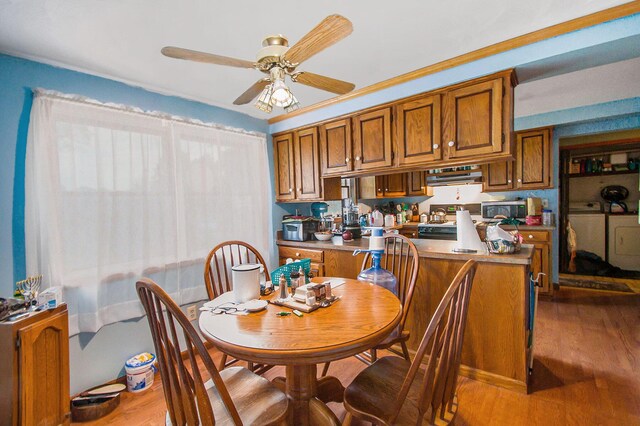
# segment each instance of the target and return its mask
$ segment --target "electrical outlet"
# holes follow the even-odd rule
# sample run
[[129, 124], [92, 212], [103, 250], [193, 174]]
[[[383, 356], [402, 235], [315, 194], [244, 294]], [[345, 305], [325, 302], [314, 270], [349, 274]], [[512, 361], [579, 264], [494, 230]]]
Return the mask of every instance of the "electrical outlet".
[[197, 319], [197, 314], [196, 305], [190, 305], [192, 306], [188, 306], [186, 310], [187, 314], [187, 318], [191, 321], [193, 321]]
[[548, 208], [548, 199], [544, 198], [542, 200], [542, 207], [544, 208]]

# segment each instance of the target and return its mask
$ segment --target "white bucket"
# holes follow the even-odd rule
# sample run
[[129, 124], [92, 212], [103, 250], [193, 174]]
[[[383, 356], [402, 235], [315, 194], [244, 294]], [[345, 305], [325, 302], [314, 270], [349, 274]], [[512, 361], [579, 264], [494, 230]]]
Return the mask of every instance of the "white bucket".
[[238, 303], [243, 303], [255, 299], [259, 299], [260, 295], [259, 270], [261, 264], [241, 264], [232, 267], [232, 276], [234, 300]]
[[125, 369], [127, 377], [127, 387], [128, 391], [134, 393], [141, 392], [149, 388], [153, 384], [156, 368], [154, 364], [155, 362], [155, 355], [148, 353], [143, 353], [130, 358], [125, 364]]

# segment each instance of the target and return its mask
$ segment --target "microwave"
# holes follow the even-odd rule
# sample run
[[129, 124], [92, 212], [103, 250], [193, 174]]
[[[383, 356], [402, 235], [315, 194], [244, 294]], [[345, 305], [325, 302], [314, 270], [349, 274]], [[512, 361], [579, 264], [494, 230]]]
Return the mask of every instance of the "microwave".
[[520, 200], [516, 201], [490, 201], [482, 202], [481, 205], [482, 216], [483, 220], [490, 220], [496, 218], [496, 216], [503, 216], [507, 218], [511, 218], [522, 219], [526, 218], [527, 210], [526, 200]]

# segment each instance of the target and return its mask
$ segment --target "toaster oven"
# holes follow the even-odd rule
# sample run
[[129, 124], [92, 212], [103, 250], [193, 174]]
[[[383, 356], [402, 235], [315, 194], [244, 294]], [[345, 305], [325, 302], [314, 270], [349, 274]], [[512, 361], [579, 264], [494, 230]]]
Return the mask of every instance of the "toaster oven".
[[318, 231], [318, 220], [297, 220], [287, 219], [282, 222], [282, 237], [284, 240], [295, 241], [305, 241], [313, 239], [314, 233]]

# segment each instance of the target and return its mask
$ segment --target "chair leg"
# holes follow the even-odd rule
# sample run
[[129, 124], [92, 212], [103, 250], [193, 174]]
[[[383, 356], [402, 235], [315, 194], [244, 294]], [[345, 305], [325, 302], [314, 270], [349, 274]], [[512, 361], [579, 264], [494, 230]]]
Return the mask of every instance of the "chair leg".
[[352, 419], [352, 415], [348, 410], [345, 415], [344, 419], [342, 422], [342, 426], [350, 426], [351, 424]]
[[402, 341], [401, 344], [402, 351], [405, 359], [409, 362], [411, 362], [410, 354], [406, 345], [406, 342]]
[[370, 351], [370, 356], [371, 362], [372, 364], [376, 362], [377, 358], [377, 352], [375, 348], [372, 348]]
[[254, 363], [249, 361], [247, 363], [247, 367], [250, 371], [254, 372]]
[[324, 364], [323, 369], [321, 375], [321, 377], [325, 377], [327, 375], [330, 364], [330, 362], [328, 362]]
[[221, 361], [220, 360], [219, 370], [221, 371], [225, 368], [227, 360], [227, 356], [226, 354], [222, 354]]

